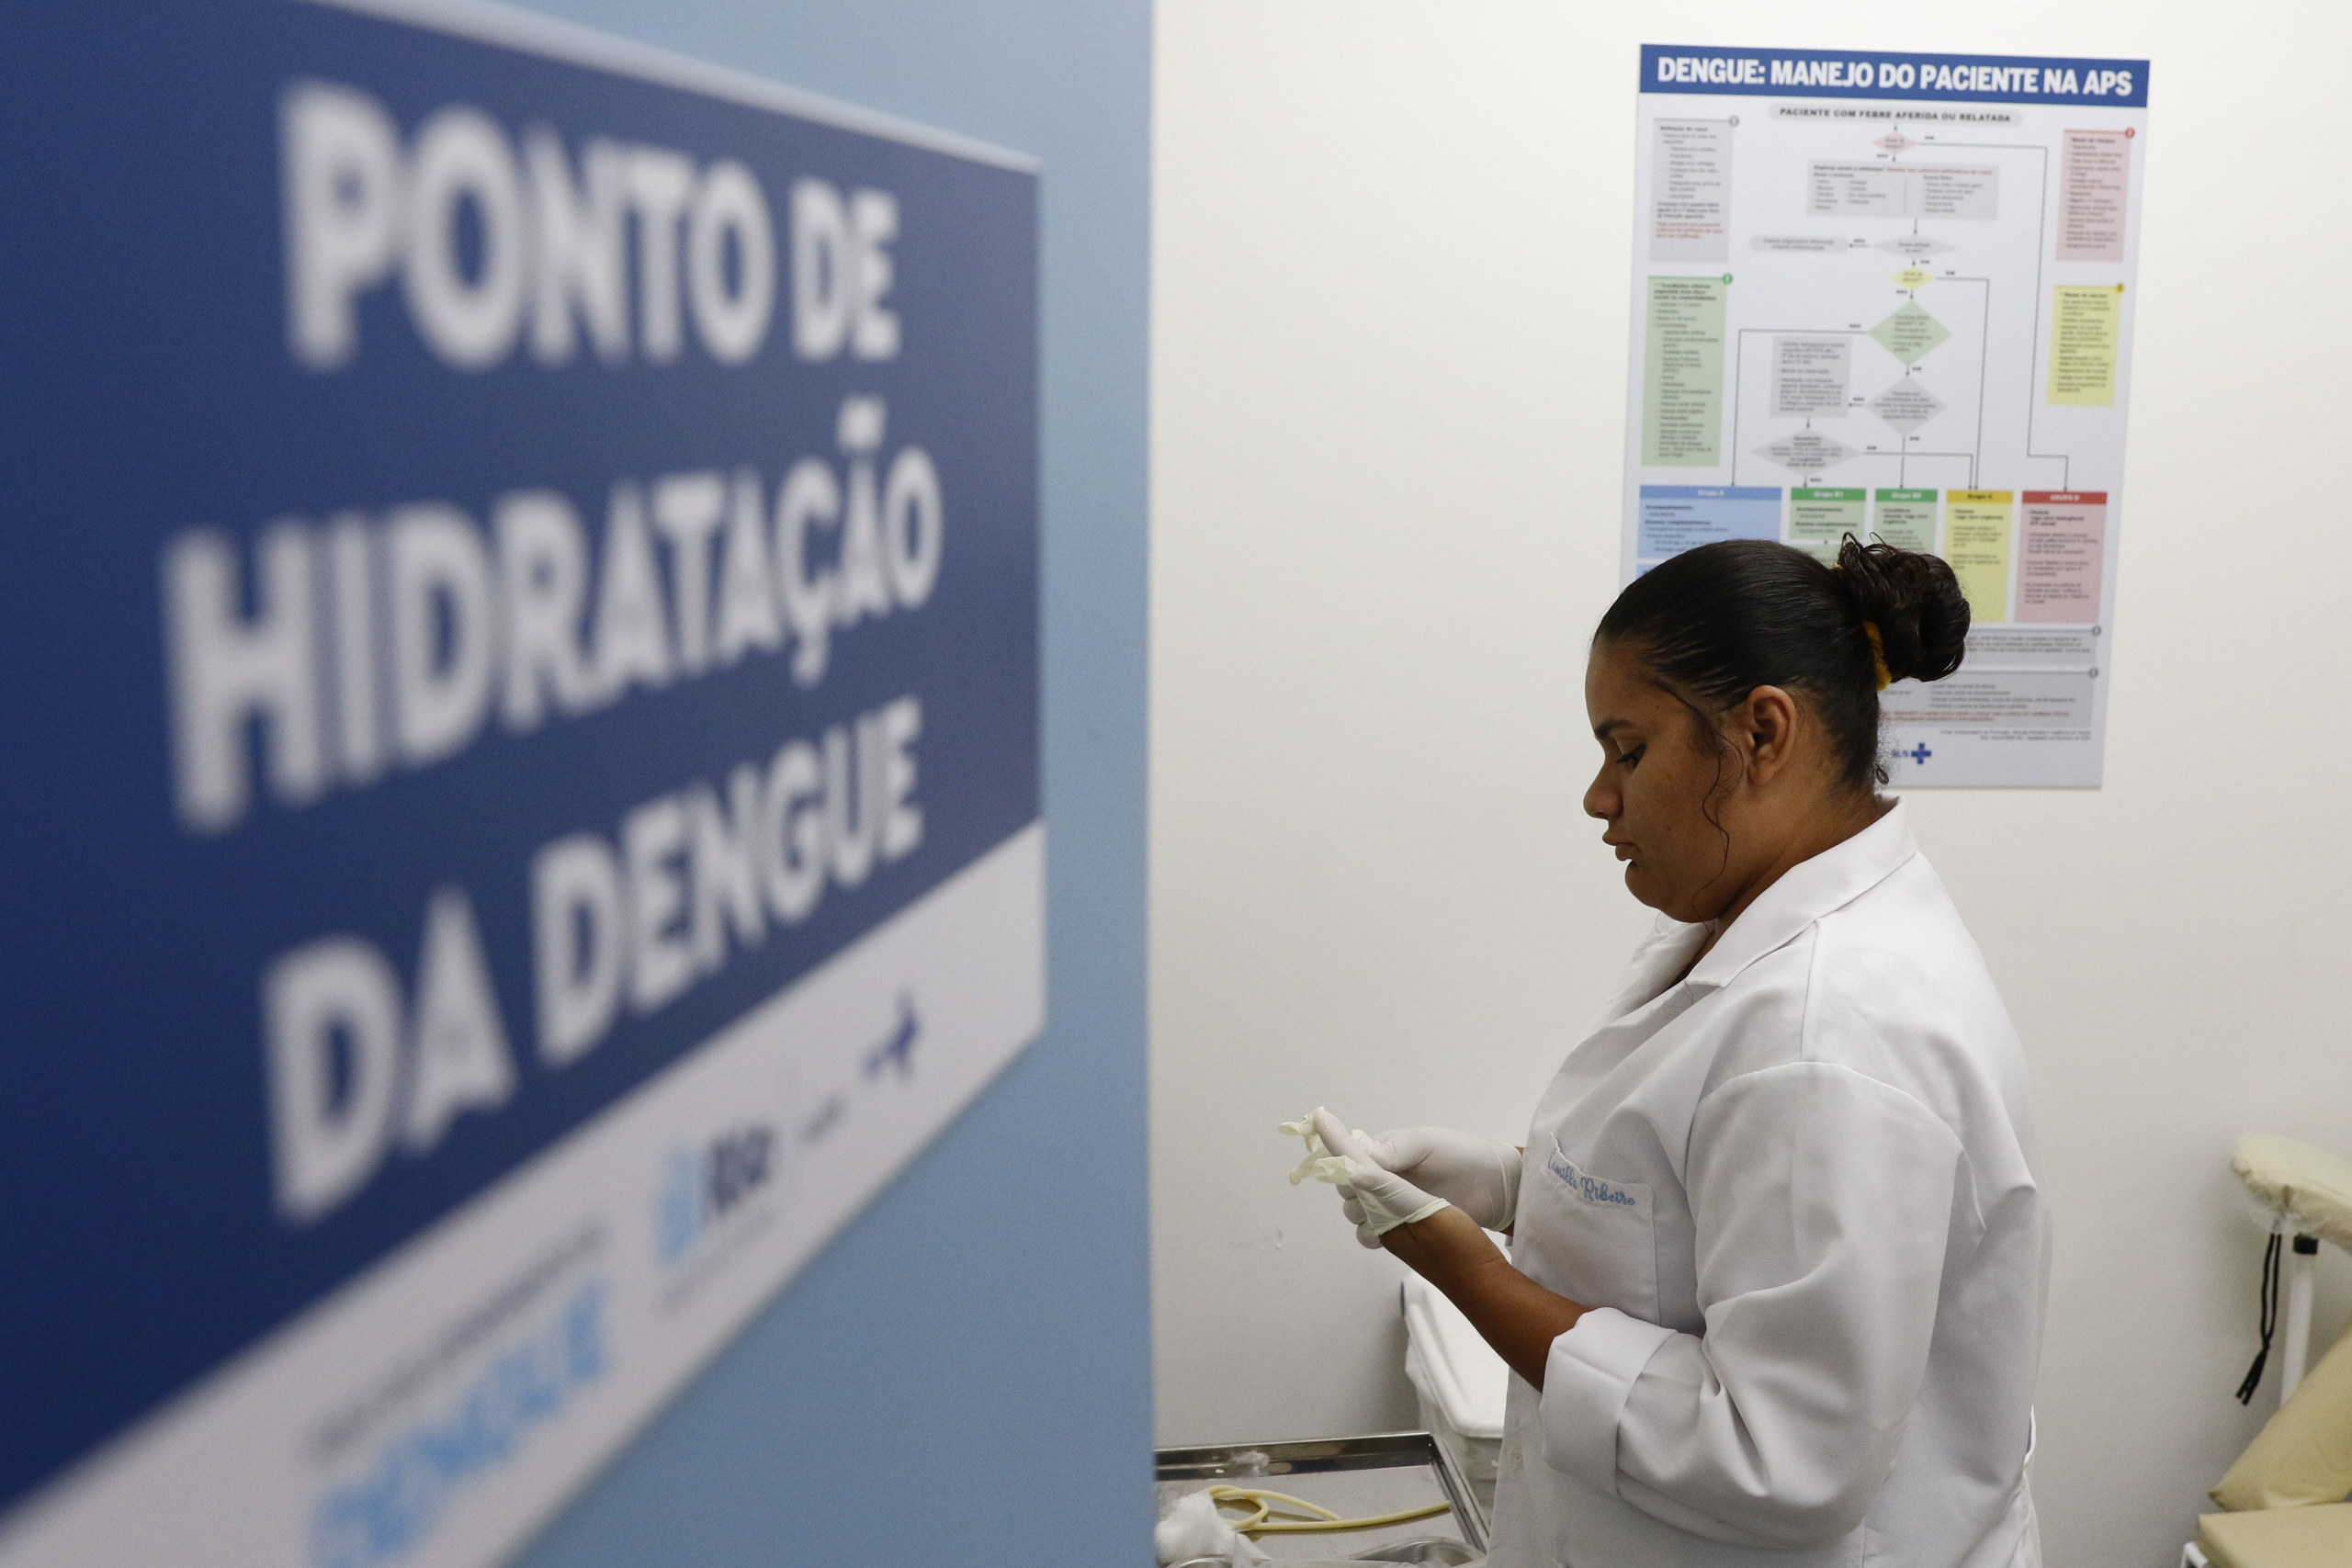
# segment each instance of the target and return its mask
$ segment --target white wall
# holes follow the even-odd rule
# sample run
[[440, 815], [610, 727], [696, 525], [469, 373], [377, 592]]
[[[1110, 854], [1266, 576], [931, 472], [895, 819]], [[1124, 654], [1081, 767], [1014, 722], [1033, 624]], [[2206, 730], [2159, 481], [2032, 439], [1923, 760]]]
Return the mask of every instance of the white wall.
[[[1513, 1137], [1643, 922], [1576, 803], [1595, 754], [1581, 720], [1581, 649], [1617, 574], [1636, 45], [1645, 40], [2151, 56], [2154, 96], [2107, 784], [2101, 792], [1923, 792], [1916, 829], [1985, 949], [2030, 1047], [2060, 1234], [2036, 1474], [2052, 1562], [2074, 1568], [2167, 1562], [2208, 1485], [2258, 1422], [2228, 1397], [2251, 1354], [2260, 1236], [2243, 1216], [2225, 1156], [2240, 1130], [2281, 1130], [2352, 1153], [2352, 1058], [2342, 1027], [2352, 750], [2343, 719], [2352, 488], [2326, 459], [2352, 448], [2352, 365], [2341, 262], [2352, 239], [2339, 172], [2352, 28], [2341, 7], [1988, 1], [1970, 7], [1639, 3], [1161, 0], [1156, 67], [1152, 728], [1153, 1173], [1159, 1420], [1163, 1442], [1302, 1436], [1408, 1424], [1391, 1260], [1357, 1250], [1327, 1190], [1288, 1190], [1274, 1122], [1321, 1100], [1370, 1128], [1433, 1120]], [[2346, 1311], [2345, 1260], [2328, 1255], [2322, 1324]]]

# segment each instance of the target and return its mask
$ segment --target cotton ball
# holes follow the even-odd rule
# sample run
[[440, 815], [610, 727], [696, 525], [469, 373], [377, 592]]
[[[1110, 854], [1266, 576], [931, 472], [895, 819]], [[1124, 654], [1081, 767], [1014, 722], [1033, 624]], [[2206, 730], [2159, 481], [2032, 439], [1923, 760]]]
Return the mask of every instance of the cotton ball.
[[1218, 1513], [1210, 1493], [1204, 1490], [1181, 1497], [1169, 1508], [1155, 1529], [1155, 1542], [1159, 1562], [1164, 1565], [1203, 1557], [1229, 1559], [1238, 1568], [1271, 1563], [1272, 1560], [1252, 1542], [1239, 1536]]
[[1237, 1535], [1216, 1513], [1213, 1500], [1204, 1490], [1178, 1498], [1156, 1526], [1155, 1539], [1159, 1562], [1166, 1564], [1200, 1557], [1229, 1557]]

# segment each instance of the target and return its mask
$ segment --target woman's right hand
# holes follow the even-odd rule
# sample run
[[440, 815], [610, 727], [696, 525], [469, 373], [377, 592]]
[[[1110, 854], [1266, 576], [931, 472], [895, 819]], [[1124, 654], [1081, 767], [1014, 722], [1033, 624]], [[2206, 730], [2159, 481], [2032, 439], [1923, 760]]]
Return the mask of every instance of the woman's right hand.
[[1521, 1149], [1446, 1127], [1420, 1126], [1385, 1132], [1364, 1141], [1365, 1152], [1383, 1168], [1407, 1179], [1416, 1187], [1459, 1208], [1486, 1231], [1509, 1232], [1514, 1217], [1522, 1158]]

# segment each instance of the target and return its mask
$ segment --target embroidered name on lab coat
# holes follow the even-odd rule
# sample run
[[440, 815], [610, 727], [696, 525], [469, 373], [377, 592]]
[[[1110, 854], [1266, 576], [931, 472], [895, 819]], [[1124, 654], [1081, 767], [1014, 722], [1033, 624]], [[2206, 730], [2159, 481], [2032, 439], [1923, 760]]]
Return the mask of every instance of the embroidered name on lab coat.
[[1639, 1199], [1623, 1186], [1585, 1173], [1565, 1156], [1556, 1143], [1546, 1161], [1546, 1168], [1567, 1186], [1570, 1191], [1586, 1201], [1634, 1208], [1639, 1207]]

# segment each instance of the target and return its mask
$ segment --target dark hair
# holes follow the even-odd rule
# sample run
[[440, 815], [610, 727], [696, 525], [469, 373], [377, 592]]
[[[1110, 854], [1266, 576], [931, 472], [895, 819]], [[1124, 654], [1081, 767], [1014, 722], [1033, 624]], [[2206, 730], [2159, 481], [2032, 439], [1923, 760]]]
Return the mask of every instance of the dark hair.
[[1804, 551], [1768, 540], [1729, 540], [1701, 546], [1665, 560], [1626, 587], [1601, 619], [1593, 641], [1614, 641], [1637, 655], [1658, 685], [1689, 706], [1720, 745], [1720, 718], [1760, 685], [1775, 685], [1802, 695], [1823, 722], [1845, 787], [1863, 791], [1888, 779], [1880, 753], [1877, 656], [1864, 624], [1876, 626], [1889, 678], [1939, 681], [1959, 669], [1971, 612], [1951, 567], [1936, 556], [1860, 542], [1848, 535], [1833, 569]]

